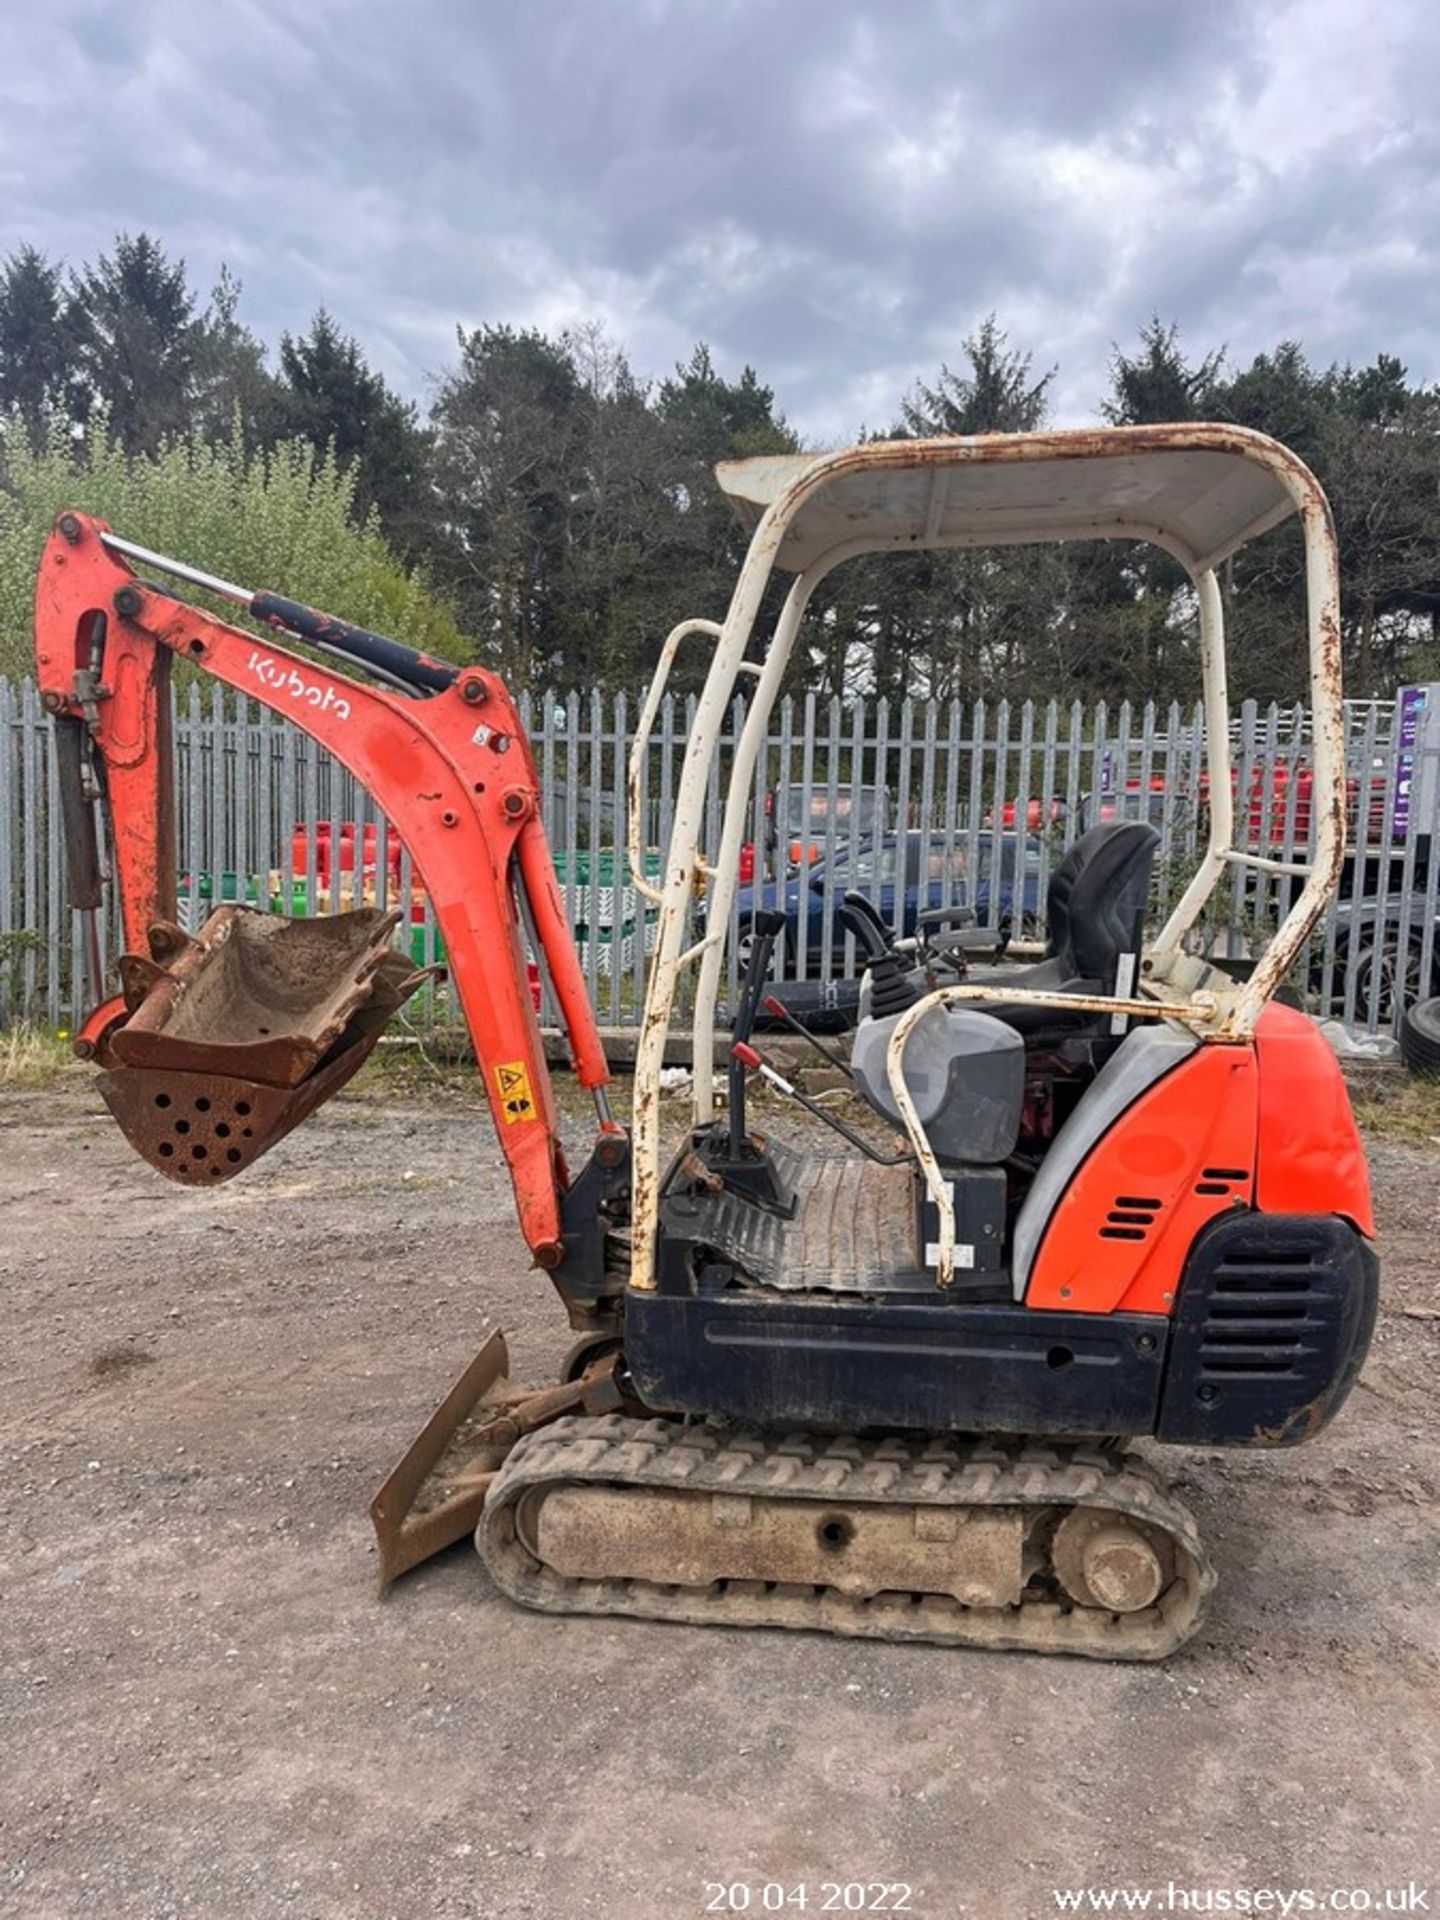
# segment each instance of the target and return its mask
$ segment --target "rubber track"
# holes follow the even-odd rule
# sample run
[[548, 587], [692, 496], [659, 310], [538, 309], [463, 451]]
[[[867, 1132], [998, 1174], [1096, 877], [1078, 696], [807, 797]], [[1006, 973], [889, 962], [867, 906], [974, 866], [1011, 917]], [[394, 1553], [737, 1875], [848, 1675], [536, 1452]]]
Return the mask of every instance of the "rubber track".
[[[565, 1417], [519, 1441], [491, 1488], [475, 1541], [496, 1584], [517, 1603], [540, 1611], [628, 1616], [696, 1624], [819, 1630], [855, 1637], [1012, 1651], [1062, 1652], [1113, 1660], [1158, 1660], [1171, 1654], [1198, 1629], [1215, 1577], [1192, 1516], [1139, 1457], [1078, 1444], [890, 1438], [866, 1442], [855, 1436], [768, 1435], [752, 1429], [610, 1415]], [[1151, 1609], [1124, 1616], [1037, 1597], [1012, 1608], [969, 1608], [948, 1596], [892, 1594], [857, 1600], [832, 1588], [721, 1580], [704, 1589], [629, 1580], [571, 1580], [536, 1560], [516, 1534], [516, 1506], [531, 1489], [578, 1484], [834, 1501], [950, 1507], [1101, 1507], [1161, 1529], [1175, 1545], [1176, 1577]]]

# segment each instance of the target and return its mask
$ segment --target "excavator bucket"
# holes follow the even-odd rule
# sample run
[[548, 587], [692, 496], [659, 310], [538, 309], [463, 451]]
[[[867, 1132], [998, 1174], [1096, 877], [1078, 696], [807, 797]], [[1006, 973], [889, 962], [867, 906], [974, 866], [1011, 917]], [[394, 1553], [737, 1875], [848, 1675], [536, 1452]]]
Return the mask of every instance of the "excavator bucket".
[[229, 904], [216, 910], [194, 937], [166, 921], [149, 930], [150, 955], [123, 955], [118, 965], [128, 1015], [105, 1046], [99, 1089], [131, 1144], [155, 1170], [184, 1183], [215, 1186], [241, 1172], [341, 1087], [362, 1065], [392, 1014], [425, 978], [388, 944], [400, 915], [371, 909], [316, 919], [287, 919]]

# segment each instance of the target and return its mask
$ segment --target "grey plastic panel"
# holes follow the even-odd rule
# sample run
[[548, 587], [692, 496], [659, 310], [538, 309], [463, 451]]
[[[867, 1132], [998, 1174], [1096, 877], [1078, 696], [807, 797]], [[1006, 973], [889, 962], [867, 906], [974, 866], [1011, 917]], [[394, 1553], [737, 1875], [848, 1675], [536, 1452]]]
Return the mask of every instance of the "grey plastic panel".
[[1192, 1053], [1200, 1043], [1189, 1031], [1167, 1025], [1146, 1023], [1130, 1033], [1101, 1070], [1053, 1141], [1015, 1221], [1012, 1250], [1013, 1289], [1016, 1300], [1023, 1300], [1035, 1256], [1052, 1215], [1084, 1159], [1113, 1124], [1145, 1091]]
[[[998, 1164], [1014, 1150], [1021, 1120], [1024, 1088], [1024, 1047], [1019, 1033], [990, 1015], [964, 1008], [936, 1006], [922, 1015], [904, 1047], [905, 1082], [938, 1159], [969, 1164]], [[889, 1083], [886, 1061], [890, 1039], [900, 1015], [862, 1021], [857, 1030], [850, 1063], [857, 1087], [873, 1108], [897, 1127], [903, 1126]]]

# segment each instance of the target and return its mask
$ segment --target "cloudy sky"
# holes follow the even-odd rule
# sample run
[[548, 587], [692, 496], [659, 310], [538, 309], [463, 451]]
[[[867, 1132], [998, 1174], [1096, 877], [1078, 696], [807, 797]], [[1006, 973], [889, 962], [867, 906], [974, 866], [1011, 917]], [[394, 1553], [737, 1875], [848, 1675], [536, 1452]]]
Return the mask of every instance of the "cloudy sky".
[[727, 372], [753, 361], [807, 439], [824, 445], [888, 422], [916, 375], [931, 376], [989, 310], [1042, 368], [1057, 364], [1056, 411], [1065, 424], [1095, 417], [1113, 342], [1129, 343], [1151, 312], [1176, 321], [1195, 350], [1223, 344], [1239, 359], [1292, 335], [1322, 362], [1396, 351], [1419, 378], [1440, 378], [1440, 8], [1421, 0], [708, 0], [69, 0], [8, 0], [0, 12], [0, 252], [27, 241], [76, 263], [105, 248], [117, 230], [151, 229], [207, 287], [223, 259], [243, 280], [242, 318], [270, 341], [326, 304], [398, 387], [421, 401], [454, 356], [454, 325], [507, 321], [549, 329], [598, 318], [644, 374], [662, 373], [703, 337]]

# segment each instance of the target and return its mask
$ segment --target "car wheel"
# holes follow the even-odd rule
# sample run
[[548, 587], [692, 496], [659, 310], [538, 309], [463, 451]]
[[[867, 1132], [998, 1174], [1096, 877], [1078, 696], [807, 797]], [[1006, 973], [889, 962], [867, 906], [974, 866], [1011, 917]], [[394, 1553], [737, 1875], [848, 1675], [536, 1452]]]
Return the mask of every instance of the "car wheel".
[[1428, 1077], [1440, 1076], [1440, 997], [1431, 997], [1408, 1008], [1401, 1022], [1399, 1040], [1401, 1055], [1411, 1072]]
[[[1422, 977], [1423, 935], [1417, 930], [1401, 943], [1392, 935], [1377, 941], [1372, 934], [1364, 939], [1346, 968], [1354, 981], [1355, 1018], [1366, 1023], [1371, 1017], [1373, 993], [1377, 1026], [1392, 1030], [1401, 1012], [1423, 998], [1427, 989]], [[1431, 989], [1440, 984], [1434, 978], [1435, 967], [1432, 960]]]

